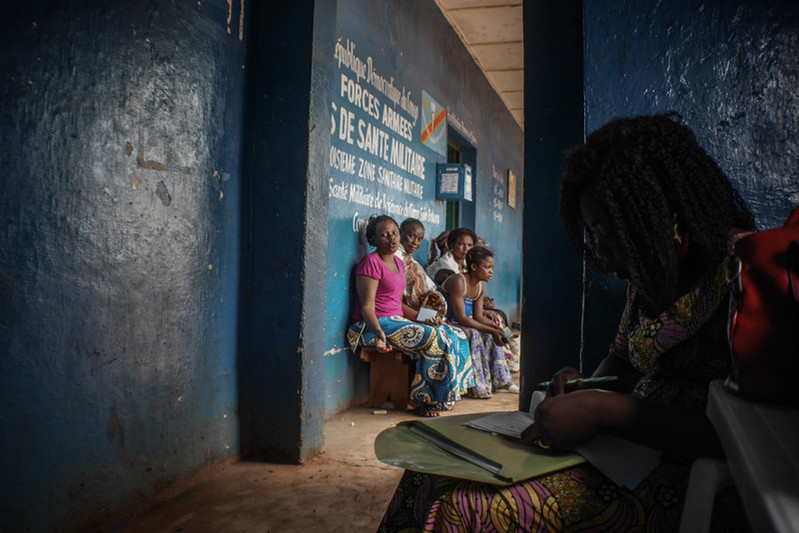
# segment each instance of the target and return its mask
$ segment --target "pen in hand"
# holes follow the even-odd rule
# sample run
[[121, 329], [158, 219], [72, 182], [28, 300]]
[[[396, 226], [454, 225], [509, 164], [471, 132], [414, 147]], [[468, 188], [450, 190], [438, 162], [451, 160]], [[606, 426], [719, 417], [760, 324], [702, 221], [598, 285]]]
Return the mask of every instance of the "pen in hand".
[[[572, 385], [577, 383], [581, 381], [585, 384], [590, 384], [608, 382], [619, 380], [618, 376], [601, 376], [599, 377], [591, 377], [572, 379], [565, 382], [566, 385]], [[538, 384], [538, 387], [547, 388], [553, 383], [550, 381], [545, 381]]]

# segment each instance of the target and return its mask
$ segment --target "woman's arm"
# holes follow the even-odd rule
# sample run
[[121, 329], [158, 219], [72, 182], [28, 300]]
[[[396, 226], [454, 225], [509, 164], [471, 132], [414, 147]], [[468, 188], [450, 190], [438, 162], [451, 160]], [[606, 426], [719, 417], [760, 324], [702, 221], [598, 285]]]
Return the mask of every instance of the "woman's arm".
[[[491, 324], [486, 324], [466, 315], [465, 308], [464, 298], [466, 291], [466, 284], [463, 276], [457, 275], [449, 277], [443, 287], [450, 295], [450, 304], [454, 318], [461, 325], [475, 329], [481, 332], [491, 334], [497, 344], [504, 345], [503, 336], [503, 332]], [[478, 313], [482, 314], [482, 303], [478, 309], [476, 300], [472, 315], [477, 317]], [[482, 296], [477, 300], [481, 302]]]
[[484, 286], [481, 282], [478, 297], [474, 301], [473, 311], [472, 315], [474, 319], [485, 325], [490, 327], [494, 330], [498, 331], [502, 334], [504, 332], [495, 326], [490, 320], [485, 317], [485, 295]]
[[379, 280], [364, 275], [358, 274], [356, 277], [356, 287], [361, 304], [361, 311], [368, 328], [376, 335], [376, 346], [377, 350], [382, 352], [389, 351], [385, 334], [382, 330], [377, 319], [375, 309], [375, 298]]
[[679, 457], [694, 458], [701, 456], [723, 456], [721, 446], [712, 426], [701, 407], [670, 406], [644, 401], [627, 394], [596, 390], [584, 390], [545, 399], [539, 406], [533, 431], [525, 431], [525, 438], [531, 440], [540, 437], [546, 442], [561, 448], [569, 448], [587, 440], [599, 432], [606, 431], [661, 450]]
[[503, 330], [495, 326], [492, 321], [487, 318], [484, 312], [485, 290], [485, 285], [481, 282], [478, 296], [474, 303], [472, 316], [479, 322], [488, 328], [490, 333], [494, 339], [495, 343], [500, 346], [504, 346], [508, 341]]

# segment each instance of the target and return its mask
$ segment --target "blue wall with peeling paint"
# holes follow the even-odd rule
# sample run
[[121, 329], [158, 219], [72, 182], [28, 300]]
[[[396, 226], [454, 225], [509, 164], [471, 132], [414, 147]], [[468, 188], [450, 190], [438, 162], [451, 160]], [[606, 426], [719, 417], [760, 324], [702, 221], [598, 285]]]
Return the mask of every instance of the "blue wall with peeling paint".
[[[680, 113], [707, 152], [717, 161], [746, 201], [762, 229], [783, 224], [793, 206], [799, 205], [799, 51], [799, 4], [786, 0], [765, 3], [754, 0], [730, 2], [674, 1], [654, 3], [642, 0], [624, 2], [592, 0], [585, 2], [585, 43], [586, 131], [593, 131], [613, 117], [673, 111]], [[623, 284], [597, 279], [589, 293], [586, 335], [586, 359], [591, 361], [590, 368], [605, 354], [625, 297]]]
[[2, 486], [0, 528], [4, 531], [71, 530], [122, 508], [132, 511], [153, 503], [153, 493], [181, 487], [181, 481], [234, 461], [238, 453], [236, 334], [238, 300], [241, 131], [245, 86], [244, 43], [239, 34], [239, 12], [229, 18], [227, 1], [136, 2], [55, 2], [31, 0], [4, 5], [0, 25], [0, 170], [3, 186], [0, 198], [0, 446]]
[[258, 4], [253, 6], [248, 111], [245, 123], [246, 155], [243, 190], [242, 233], [243, 253], [241, 266], [242, 284], [239, 359], [239, 412], [241, 421], [242, 451], [244, 458], [291, 462], [298, 462], [319, 451], [323, 444], [325, 415], [324, 402], [325, 385], [322, 360], [324, 329], [319, 326], [324, 317], [324, 276], [327, 253], [327, 188], [312, 154], [324, 152], [329, 115], [317, 112], [326, 93], [329, 61], [321, 60], [316, 41], [330, 42], [332, 30], [327, 24], [314, 22], [329, 20], [332, 5], [330, 1], [302, 1]]
[[[562, 365], [580, 365], [581, 260], [568, 245], [557, 218], [558, 176], [562, 170], [563, 151], [614, 117], [679, 111], [704, 147], [731, 179], [751, 208], [761, 229], [782, 224], [792, 207], [799, 204], [799, 91], [799, 5], [790, 1], [759, 2], [754, 0], [732, 2], [672, 1], [667, 2], [590, 0], [561, 2], [533, 2], [525, 5], [526, 166], [525, 263], [522, 405], [528, 400], [534, 383], [547, 378]], [[588, 271], [583, 366], [589, 373], [606, 354], [624, 304], [624, 284], [597, 277]], [[540, 262], [527, 260], [537, 251], [545, 251]]]
[[[32, 0], [4, 8], [0, 37], [0, 143], [0, 166], [4, 187], [0, 197], [0, 449], [3, 458], [0, 527], [5, 531], [81, 530], [102, 523], [106, 528], [241, 458], [298, 462], [322, 450], [325, 418], [356, 402], [366, 389], [350, 380], [367, 369], [347, 352], [324, 362], [323, 353], [340, 346], [349, 311], [348, 286], [330, 293], [328, 242], [335, 242], [336, 268], [353, 261], [353, 253], [339, 253], [356, 239], [350, 228], [328, 232], [328, 219], [352, 219], [352, 213], [338, 205], [329, 218], [330, 112], [338, 69], [333, 57], [340, 13], [355, 15], [363, 24], [361, 38], [381, 46], [380, 55], [397, 75], [438, 95], [477, 147], [475, 228], [499, 251], [501, 275], [491, 284], [498, 304], [515, 317], [518, 306], [520, 249], [505, 235], [518, 233], [523, 205], [520, 179], [517, 209], [491, 207], [495, 167], [522, 175], [521, 132], [432, 2], [308, 0], [247, 5], [242, 0], [156, 1], [145, 4]], [[501, 229], [491, 221], [491, 209], [508, 214]], [[428, 186], [425, 201], [444, 214]]]
[[583, 39], [582, 2], [578, 0], [559, 0], [543, 2], [528, 2], [524, 8], [525, 40], [525, 203], [523, 241], [523, 306], [521, 348], [521, 390], [520, 405], [528, 405], [536, 384], [547, 379], [562, 366], [575, 364], [579, 348], [580, 331], [581, 275], [580, 259], [571, 246], [567, 235], [558, 218], [559, 180], [565, 151], [583, 139]]

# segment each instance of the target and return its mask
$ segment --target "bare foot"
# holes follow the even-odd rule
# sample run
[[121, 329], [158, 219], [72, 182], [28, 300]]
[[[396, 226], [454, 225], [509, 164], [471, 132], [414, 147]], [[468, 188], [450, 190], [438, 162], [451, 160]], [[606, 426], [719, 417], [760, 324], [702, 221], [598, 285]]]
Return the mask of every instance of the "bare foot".
[[417, 416], [424, 417], [436, 417], [441, 416], [437, 409], [435, 405], [422, 405], [412, 410], [411, 409], [411, 413]]

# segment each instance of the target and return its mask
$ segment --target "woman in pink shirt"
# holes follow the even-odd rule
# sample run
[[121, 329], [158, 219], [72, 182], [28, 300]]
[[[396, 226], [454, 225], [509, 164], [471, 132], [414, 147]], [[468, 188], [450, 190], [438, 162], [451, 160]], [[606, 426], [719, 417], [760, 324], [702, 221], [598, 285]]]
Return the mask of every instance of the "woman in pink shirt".
[[404, 263], [395, 255], [400, 243], [399, 227], [391, 217], [383, 215], [370, 219], [366, 229], [367, 242], [378, 249], [368, 255], [356, 266], [355, 273], [358, 302], [353, 314], [354, 323], [347, 331], [348, 340], [354, 351], [360, 346], [374, 346], [379, 351], [386, 352], [394, 349], [402, 352], [415, 362], [415, 373], [411, 384], [410, 399], [415, 408], [414, 413], [420, 416], [438, 416], [438, 412], [460, 398], [460, 394], [473, 384], [472, 369], [468, 341], [462, 333], [446, 325], [434, 326], [415, 322], [403, 316], [402, 295], [406, 285]]

